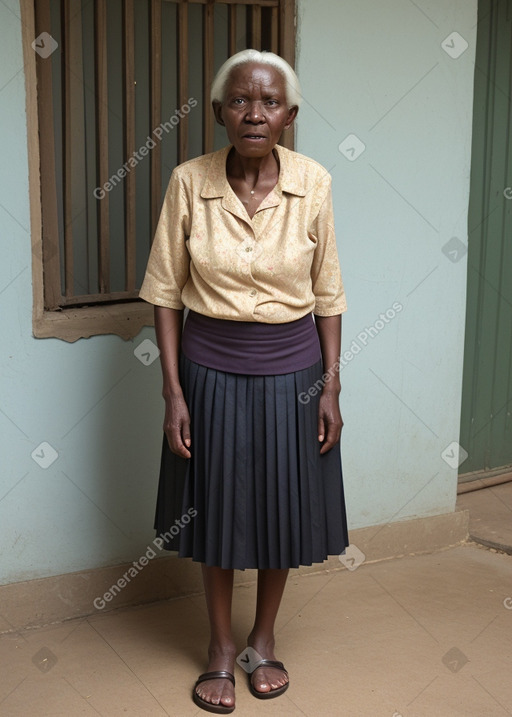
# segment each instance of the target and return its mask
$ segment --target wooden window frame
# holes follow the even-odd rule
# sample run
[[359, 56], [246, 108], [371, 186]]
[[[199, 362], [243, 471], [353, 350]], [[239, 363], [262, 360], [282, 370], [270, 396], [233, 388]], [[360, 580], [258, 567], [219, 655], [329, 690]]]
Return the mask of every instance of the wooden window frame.
[[[31, 46], [36, 36], [35, 21], [35, 0], [20, 0], [24, 64], [25, 68], [30, 220], [32, 256], [33, 304], [33, 333], [36, 338], [58, 338], [70, 342], [95, 335], [114, 334], [128, 341], [136, 336], [144, 326], [153, 326], [153, 307], [142, 300], [129, 300], [89, 306], [64, 308], [57, 310], [46, 310], [44, 295], [45, 288], [44, 275], [48, 270], [48, 263], [43, 264], [42, 187], [40, 172], [41, 152], [39, 136], [40, 124], [45, 118], [39, 116], [37, 94], [36, 55]], [[279, 14], [279, 37], [274, 33], [272, 43], [278, 43], [281, 55], [294, 67], [295, 57], [295, 27], [296, 21], [295, 0], [278, 0], [279, 5], [272, 10]], [[219, 0], [228, 5], [252, 5], [251, 22], [251, 32], [256, 38], [261, 27], [261, 13], [252, 0]], [[207, 147], [213, 136], [213, 120], [209, 104], [205, 103], [203, 127], [203, 140]], [[187, 2], [206, 5], [204, 11], [207, 19], [215, 0], [187, 0], [179, 4], [180, 12], [186, 12]], [[213, 34], [213, 14], [211, 21], [206, 23], [205, 55], [212, 52]], [[152, 190], [151, 201], [152, 224], [156, 224], [160, 208], [157, 193]], [[204, 60], [204, 92], [208, 90], [212, 77], [212, 63]], [[179, 97], [186, 91], [186, 68], [181, 69], [178, 80]], [[235, 34], [234, 23], [230, 22], [228, 33], [229, 55], [235, 45]], [[294, 144], [293, 129], [287, 131], [282, 139], [284, 145], [293, 148]], [[179, 139], [179, 156], [183, 157], [187, 142], [186, 132], [182, 132]], [[156, 186], [159, 180], [158, 159], [151, 170]], [[259, 6], [273, 4], [276, 0], [260, 0]], [[234, 20], [236, 8], [230, 7], [230, 20]], [[152, 112], [158, 113], [158, 106], [154, 104]], [[58, 255], [56, 259], [56, 269], [59, 270]], [[127, 193], [132, 191], [128, 183]]]

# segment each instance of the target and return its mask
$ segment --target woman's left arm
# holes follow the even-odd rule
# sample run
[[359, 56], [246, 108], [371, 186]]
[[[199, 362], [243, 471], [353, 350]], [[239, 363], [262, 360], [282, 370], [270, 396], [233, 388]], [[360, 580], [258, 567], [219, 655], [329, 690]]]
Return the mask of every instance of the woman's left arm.
[[341, 342], [341, 315], [346, 309], [345, 293], [339, 264], [334, 226], [334, 219], [330, 175], [325, 173], [316, 187], [321, 203], [317, 215], [308, 229], [308, 235], [317, 239], [311, 268], [312, 288], [315, 299], [314, 313], [323, 361], [324, 383], [320, 399], [318, 419], [318, 439], [321, 444], [320, 454], [327, 453], [340, 439], [343, 423], [339, 407], [340, 381], [339, 377]]
[[343, 424], [339, 404], [339, 396], [341, 388], [339, 376], [339, 359], [341, 348], [341, 314], [333, 316], [315, 316], [315, 320], [320, 342], [324, 371], [329, 377], [324, 383], [320, 399], [318, 419], [318, 440], [323, 444], [319, 452], [323, 454], [330, 450], [340, 440]]

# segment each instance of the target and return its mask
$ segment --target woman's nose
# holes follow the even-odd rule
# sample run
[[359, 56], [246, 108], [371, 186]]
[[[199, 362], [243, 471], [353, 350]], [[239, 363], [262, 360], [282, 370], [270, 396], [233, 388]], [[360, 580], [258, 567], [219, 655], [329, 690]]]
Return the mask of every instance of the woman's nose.
[[246, 117], [249, 121], [254, 122], [258, 122], [262, 120], [264, 116], [263, 110], [260, 101], [254, 101], [249, 104], [247, 111]]

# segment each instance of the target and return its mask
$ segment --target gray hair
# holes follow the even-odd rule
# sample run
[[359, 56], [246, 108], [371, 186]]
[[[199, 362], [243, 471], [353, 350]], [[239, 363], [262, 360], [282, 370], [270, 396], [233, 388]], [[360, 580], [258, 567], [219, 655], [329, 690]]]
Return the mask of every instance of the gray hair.
[[301, 90], [299, 81], [296, 74], [290, 65], [281, 57], [269, 51], [260, 51], [253, 49], [247, 49], [235, 54], [225, 61], [216, 74], [211, 87], [211, 101], [223, 102], [224, 98], [226, 85], [234, 68], [244, 64], [255, 63], [269, 65], [275, 68], [283, 77], [285, 81], [285, 85], [286, 97], [289, 108], [295, 106], [299, 107], [301, 102]]

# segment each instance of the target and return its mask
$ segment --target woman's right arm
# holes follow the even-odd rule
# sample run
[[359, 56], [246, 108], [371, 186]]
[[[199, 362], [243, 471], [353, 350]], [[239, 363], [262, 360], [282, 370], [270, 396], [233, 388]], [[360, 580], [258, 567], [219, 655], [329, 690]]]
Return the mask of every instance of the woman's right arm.
[[160, 359], [163, 377], [163, 389], [162, 393], [165, 403], [164, 431], [172, 452], [185, 458], [190, 458], [191, 454], [189, 449], [191, 445], [190, 428], [190, 417], [179, 379], [179, 349], [181, 338], [183, 315], [183, 310], [173, 309], [155, 305], [154, 310], [156, 338], [160, 352]]

